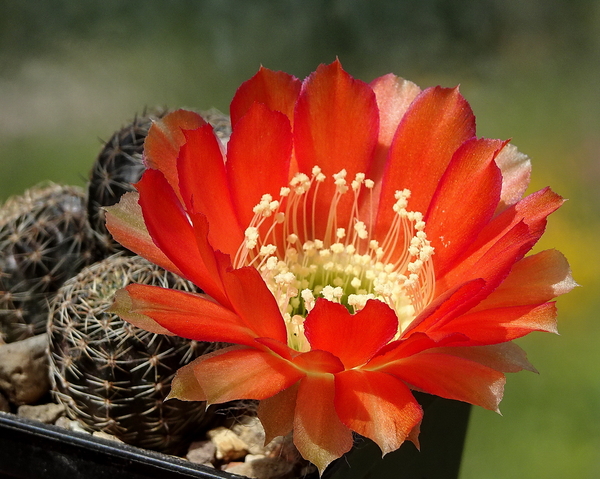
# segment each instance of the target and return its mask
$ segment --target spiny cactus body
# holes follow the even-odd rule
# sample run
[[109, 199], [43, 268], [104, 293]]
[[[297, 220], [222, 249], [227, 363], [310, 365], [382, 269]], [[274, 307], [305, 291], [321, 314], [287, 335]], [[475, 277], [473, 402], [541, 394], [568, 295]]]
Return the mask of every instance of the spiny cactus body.
[[92, 234], [86, 219], [84, 193], [79, 188], [48, 183], [31, 188], [23, 194], [9, 199], [0, 210], [0, 335], [8, 342], [24, 339], [45, 330], [48, 311], [48, 301], [61, 285], [93, 260], [94, 243]]
[[135, 327], [106, 311], [112, 302], [115, 291], [133, 282], [194, 291], [192, 284], [136, 256], [115, 255], [87, 268], [63, 286], [55, 299], [48, 325], [50, 340], [50, 359], [55, 397], [65, 405], [68, 416], [85, 424], [89, 429], [109, 433], [128, 443], [142, 447], [174, 453], [178, 452], [187, 434], [201, 427], [203, 422], [210, 419], [203, 403], [189, 403], [176, 400], [164, 401], [170, 390], [171, 381], [177, 369], [199, 355], [215, 348], [215, 344], [201, 343], [176, 337], [153, 334]]

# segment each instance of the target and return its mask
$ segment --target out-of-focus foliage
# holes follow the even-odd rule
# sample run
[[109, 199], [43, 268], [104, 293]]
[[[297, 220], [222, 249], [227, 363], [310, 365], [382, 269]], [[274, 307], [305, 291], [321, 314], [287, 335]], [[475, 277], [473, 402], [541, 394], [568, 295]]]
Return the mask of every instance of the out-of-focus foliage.
[[202, 0], [73, 2], [68, 0], [0, 0], [0, 201], [44, 179], [82, 185], [103, 140], [147, 106], [218, 108], [225, 111], [236, 87], [254, 73], [260, 64], [304, 77], [322, 62], [331, 62], [337, 55], [351, 75], [366, 80], [392, 71], [422, 85], [460, 86], [476, 113], [480, 136], [511, 139], [534, 163], [532, 191], [548, 185], [570, 200], [550, 220], [548, 232], [538, 249], [556, 247], [569, 257], [577, 281], [583, 285], [559, 302], [561, 337], [532, 336], [522, 341], [541, 375], [522, 374], [509, 377], [502, 417], [484, 410], [475, 410], [469, 434], [462, 474], [463, 479], [600, 477], [600, 321], [596, 320], [600, 306], [600, 254], [596, 246], [600, 237], [600, 71], [600, 2], [581, 0], [285, 0]]
[[593, 2], [582, 0], [431, 0], [409, 1], [327, 0], [283, 1], [255, 0], [241, 2], [234, 0], [175, 0], [168, 2], [106, 0], [102, 2], [74, 2], [67, 0], [49, 0], [42, 3], [34, 0], [11, 1], [3, 0], [0, 4], [3, 13], [0, 23], [1, 58], [4, 65], [19, 63], [26, 57], [55, 53], [56, 44], [67, 42], [96, 42], [105, 47], [131, 42], [140, 44], [159, 38], [173, 46], [187, 47], [202, 43], [232, 66], [254, 65], [256, 58], [241, 52], [258, 54], [269, 59], [288, 57], [286, 67], [308, 69], [328, 55], [340, 55], [371, 68], [378, 61], [407, 61], [429, 70], [433, 67], [482, 58], [487, 59], [515, 40], [528, 40], [558, 55], [570, 55], [573, 49], [588, 49], [595, 38], [590, 26], [593, 22]]

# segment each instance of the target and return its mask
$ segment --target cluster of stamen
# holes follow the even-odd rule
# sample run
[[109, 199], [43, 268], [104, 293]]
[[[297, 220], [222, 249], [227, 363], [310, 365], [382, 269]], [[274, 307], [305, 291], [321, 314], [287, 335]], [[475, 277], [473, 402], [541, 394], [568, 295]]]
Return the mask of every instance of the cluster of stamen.
[[[345, 170], [333, 175], [335, 187], [328, 212], [316, 211], [319, 187], [327, 178], [316, 165], [310, 177], [303, 173], [297, 173], [286, 187], [281, 188], [279, 200], [274, 200], [270, 194], [265, 194], [253, 209], [254, 217], [245, 232], [245, 239], [234, 260], [234, 267], [251, 266], [257, 268], [277, 301], [288, 328], [288, 345], [300, 351], [308, 350], [309, 346], [304, 335], [303, 322], [319, 297], [343, 304], [353, 313], [363, 309], [370, 298], [383, 301], [395, 311], [399, 319], [397, 338], [416, 316], [432, 299], [435, 279], [432, 262], [433, 248], [427, 239], [422, 213], [407, 210], [410, 190], [396, 191], [393, 221], [383, 238], [375, 239], [372, 230], [374, 224], [373, 191], [374, 183], [359, 172], [348, 185]], [[348, 225], [339, 225], [338, 204], [345, 194], [353, 194], [353, 203]], [[326, 228], [322, 238], [314, 238], [316, 215], [327, 214]]]

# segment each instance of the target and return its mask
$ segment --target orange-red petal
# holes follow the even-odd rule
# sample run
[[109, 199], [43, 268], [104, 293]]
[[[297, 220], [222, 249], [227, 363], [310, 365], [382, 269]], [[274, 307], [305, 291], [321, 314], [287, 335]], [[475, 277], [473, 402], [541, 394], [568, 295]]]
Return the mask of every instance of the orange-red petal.
[[112, 206], [106, 207], [106, 226], [113, 238], [126, 248], [135, 253], [162, 267], [179, 275], [183, 275], [179, 268], [156, 246], [149, 233], [145, 224], [141, 208], [139, 204], [139, 196], [138, 192], [127, 192], [121, 198], [118, 204]]
[[356, 432], [371, 439], [378, 444], [384, 455], [399, 448], [406, 439], [414, 427], [418, 425], [422, 417], [422, 410], [407, 386], [401, 381], [391, 375], [379, 372], [355, 370], [350, 370], [335, 375], [335, 407], [339, 417], [346, 426]]
[[450, 355], [438, 353], [433, 350], [428, 350], [421, 353], [390, 362], [377, 370], [392, 374], [411, 385], [425, 392], [449, 399], [458, 400], [481, 406], [487, 409], [497, 411], [503, 392], [505, 377], [501, 372], [473, 361]]
[[372, 300], [368, 301], [363, 309], [352, 315], [345, 306], [321, 298], [317, 300], [314, 307], [307, 317], [304, 324], [305, 334], [313, 349], [329, 351], [340, 359], [347, 370], [363, 364], [392, 339], [398, 330], [398, 319], [394, 311], [386, 304], [380, 301]]
[[210, 125], [201, 128], [184, 132], [186, 142], [181, 148], [177, 165], [180, 190], [188, 211], [205, 215], [209, 224], [209, 241], [213, 247], [227, 254], [234, 255], [244, 239], [243, 230], [230, 194], [223, 156], [217, 139]]
[[525, 370], [538, 372], [528, 360], [524, 350], [516, 344], [511, 342], [497, 344], [481, 346], [455, 347], [447, 347], [435, 348], [435, 352], [461, 357], [468, 360], [476, 362], [504, 373], [509, 372], [513, 373]]
[[437, 327], [433, 327], [426, 333], [430, 335], [434, 334], [459, 332], [468, 336], [470, 340], [480, 344], [494, 344], [513, 340], [534, 331], [557, 332], [555, 303], [550, 302], [539, 305], [516, 306], [483, 310], [463, 315]]
[[316, 465], [321, 474], [330, 463], [350, 450], [353, 444], [352, 433], [339, 419], [334, 407], [335, 391], [334, 376], [329, 374], [309, 376], [301, 380], [298, 389], [294, 422], [294, 443], [303, 457]]
[[182, 130], [192, 130], [200, 127], [206, 124], [205, 120], [198, 114], [194, 112], [185, 110], [177, 110], [166, 115], [161, 119], [153, 123], [149, 130], [144, 143], [144, 160], [147, 167], [160, 170], [176, 193], [179, 194], [179, 182], [177, 172], [177, 160], [180, 148], [186, 141]]
[[224, 263], [221, 267], [221, 277], [227, 296], [232, 308], [250, 329], [254, 332], [256, 337], [271, 338], [287, 345], [287, 333], [285, 325], [275, 298], [266, 285], [259, 272], [254, 267], [245, 267], [238, 269], [225, 268]]
[[[140, 204], [149, 233], [157, 246], [179, 269], [182, 275], [191, 281], [224, 305], [228, 304], [220, 279], [215, 273], [215, 253], [208, 243], [208, 225], [205, 218], [200, 215], [186, 213], [174, 192], [162, 174], [157, 170], [147, 170], [136, 186], [140, 192]], [[196, 223], [191, 225], [190, 218]]]
[[438, 184], [452, 157], [462, 143], [475, 135], [475, 118], [468, 104], [457, 89], [447, 89], [436, 87], [424, 90], [412, 103], [403, 117], [391, 146], [382, 185], [382, 193], [379, 207], [377, 232], [380, 237], [384, 237], [391, 224], [395, 214], [392, 209], [395, 202], [395, 190], [410, 189], [412, 194], [409, 203], [409, 209], [425, 214]]
[[217, 291], [211, 287], [214, 283], [211, 271], [205, 267], [204, 261], [198, 250], [196, 233], [175, 193], [161, 172], [151, 169], [146, 171], [136, 187], [140, 193], [139, 201], [147, 229], [157, 247], [178, 267], [182, 275], [207, 291], [211, 295]]
[[[403, 333], [403, 337], [406, 338], [415, 333], [423, 332], [427, 334], [437, 326], [442, 325], [466, 312], [474, 306], [479, 300], [486, 286], [486, 282], [482, 279], [475, 279], [462, 284], [442, 293], [419, 314], [406, 329]], [[443, 339], [439, 337], [435, 339]]]
[[398, 358], [404, 358], [421, 352], [430, 349], [450, 346], [461, 345], [469, 339], [460, 333], [453, 334], [438, 340], [429, 337], [426, 333], [418, 332], [411, 335], [407, 338], [396, 340], [391, 342], [385, 347], [372, 359], [361, 369], [376, 371], [383, 365]]
[[338, 357], [337, 357], [330, 352], [322, 350], [312, 350], [298, 355], [292, 360], [294, 365], [308, 374], [315, 373], [337, 373], [344, 370], [344, 366]]
[[552, 248], [524, 258], [515, 264], [506, 278], [490, 296], [477, 306], [475, 310], [489, 309], [497, 307], [517, 306], [531, 304], [541, 304], [572, 290], [577, 284], [572, 278], [570, 266], [563, 254]]
[[502, 185], [502, 177], [494, 158], [503, 145], [501, 140], [471, 139], [462, 144], [454, 155], [447, 169], [441, 178], [425, 218], [427, 225], [427, 236], [435, 250], [433, 258], [436, 275], [440, 276], [451, 267], [454, 259], [469, 246], [492, 217], [499, 201]]
[[378, 137], [379, 118], [375, 96], [371, 88], [363, 82], [353, 78], [343, 70], [338, 60], [329, 65], [320, 65], [315, 72], [306, 79], [296, 105], [294, 131], [296, 154], [301, 171], [310, 172], [315, 164], [320, 166], [326, 175], [331, 175], [345, 168], [352, 179], [356, 172], [365, 172], [370, 162], [372, 152]]
[[295, 104], [301, 88], [301, 82], [293, 76], [281, 71], [273, 71], [261, 66], [259, 70], [255, 75], [240, 86], [235, 94], [230, 106], [231, 123], [235, 127], [239, 119], [244, 116], [255, 102], [261, 103], [271, 110], [283, 113], [292, 123]]
[[[258, 336], [240, 317], [230, 310], [215, 302], [204, 295], [139, 284], [131, 284], [125, 288], [131, 301], [130, 312], [149, 317], [165, 329], [179, 336], [200, 341], [228, 342], [255, 346], [254, 338]], [[123, 318], [136, 324], [135, 318], [122, 314]], [[137, 323], [143, 328], [149, 325]]]
[[[338, 60], [329, 65], [320, 65], [315, 72], [305, 80], [296, 106], [294, 126], [294, 140], [295, 154], [300, 171], [310, 176], [313, 166], [318, 165], [328, 177], [345, 169], [350, 183], [358, 172], [367, 173], [378, 138], [379, 118], [375, 96], [372, 89], [362, 81], [354, 79], [343, 70]], [[323, 238], [335, 187], [331, 180], [319, 185], [319, 194], [316, 200], [316, 232], [313, 232], [313, 238]], [[347, 224], [352, 204], [351, 195], [345, 195], [339, 205], [337, 211], [341, 224]]]
[[375, 181], [375, 195], [377, 196], [381, 186], [380, 181], [382, 177], [389, 148], [395, 135], [400, 122], [412, 102], [422, 90], [417, 85], [393, 74], [388, 74], [371, 81], [370, 86], [375, 93], [380, 119], [378, 143], [370, 169], [367, 173], [367, 177]]
[[485, 278], [488, 294], [499, 285], [501, 281], [505, 279], [513, 265], [527, 253], [542, 235], [547, 222], [546, 217], [558, 208], [563, 202], [562, 198], [547, 188], [530, 195], [495, 218], [484, 227], [477, 238], [464, 254], [457, 258], [454, 267], [443, 276], [436, 279], [436, 290], [441, 291], [451, 288], [472, 278]]
[[300, 354], [299, 352], [291, 348], [285, 343], [271, 338], [265, 337], [255, 338], [255, 340], [257, 343], [271, 350], [273, 353], [278, 355], [287, 360], [291, 361], [296, 356]]
[[197, 285], [203, 289], [203, 291], [225, 307], [231, 307], [221, 279], [220, 274], [222, 264], [231, 265], [229, 256], [214, 250], [209, 242], [209, 226], [207, 218], [202, 213], [188, 213], [188, 216], [192, 223], [192, 226], [196, 241], [197, 253], [200, 260], [196, 265], [203, 275], [202, 283]]
[[194, 372], [200, 386], [206, 396], [208, 404], [221, 403], [238, 399], [256, 399], [261, 400], [271, 397], [289, 387], [302, 378], [304, 374], [287, 361], [269, 351], [263, 351], [253, 348], [238, 346], [232, 346], [201, 357], [195, 362]]
[[278, 436], [285, 436], [293, 430], [297, 393], [299, 384], [298, 382], [273, 396], [260, 401], [257, 412], [258, 417], [264, 427], [265, 433], [265, 444], [267, 444], [273, 439]]
[[137, 327], [156, 334], [176, 335], [150, 317], [133, 310], [133, 301], [126, 287], [116, 291], [113, 300], [113, 302], [107, 311], [116, 314], [126, 321], [127, 321]]
[[241, 223], [245, 227], [249, 225], [254, 215], [253, 208], [261, 199], [264, 194], [270, 194], [274, 200], [278, 200], [281, 187], [287, 186], [289, 178], [289, 168], [292, 150], [292, 135], [290, 123], [287, 117], [280, 112], [269, 110], [264, 104], [254, 103], [246, 114], [236, 124], [228, 144], [226, 168], [234, 206]]

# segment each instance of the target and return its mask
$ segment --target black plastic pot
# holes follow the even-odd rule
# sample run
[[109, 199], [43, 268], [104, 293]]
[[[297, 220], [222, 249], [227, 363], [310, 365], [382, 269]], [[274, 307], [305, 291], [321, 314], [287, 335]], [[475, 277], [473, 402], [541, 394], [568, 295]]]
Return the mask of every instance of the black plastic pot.
[[[162, 479], [183, 478], [208, 479], [238, 478], [239, 476], [193, 464], [178, 458], [95, 437], [24, 419], [8, 414], [0, 413], [0, 478], [12, 477], [22, 479], [139, 479], [158, 478]], [[425, 410], [420, 438], [421, 452], [410, 443], [404, 444], [400, 449], [381, 458], [381, 453], [376, 445], [366, 440], [360, 440], [354, 449], [325, 472], [323, 479], [457, 479], [470, 410], [470, 405], [421, 394], [418, 398]]]
[[137, 479], [157, 478], [164, 479], [187, 478], [218, 479], [239, 477], [188, 462], [178, 458], [77, 432], [20, 418], [13, 415], [0, 413], [0, 477], [12, 477], [22, 479]]

